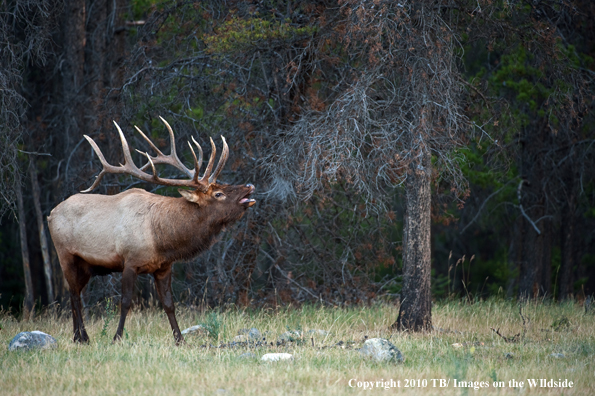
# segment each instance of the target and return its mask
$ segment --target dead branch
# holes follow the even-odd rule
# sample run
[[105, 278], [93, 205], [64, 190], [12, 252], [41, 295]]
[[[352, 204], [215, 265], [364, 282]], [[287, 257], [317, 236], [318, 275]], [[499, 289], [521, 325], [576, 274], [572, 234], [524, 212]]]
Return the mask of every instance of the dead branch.
[[515, 343], [519, 341], [521, 334], [520, 332], [512, 337], [507, 337], [500, 333], [498, 329], [491, 328], [492, 332], [493, 331], [505, 341], [505, 342], [510, 343]]

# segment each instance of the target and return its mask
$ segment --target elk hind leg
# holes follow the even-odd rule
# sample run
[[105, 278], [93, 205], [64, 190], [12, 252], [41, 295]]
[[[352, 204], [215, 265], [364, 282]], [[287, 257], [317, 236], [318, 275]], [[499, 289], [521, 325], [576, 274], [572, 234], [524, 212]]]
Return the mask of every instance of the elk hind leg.
[[74, 342], [89, 343], [89, 338], [84, 325], [81, 298], [81, 292], [88, 282], [91, 276], [87, 263], [79, 257], [63, 252], [58, 252], [60, 262], [64, 276], [69, 286], [73, 321]]
[[180, 331], [175, 315], [175, 309], [171, 289], [171, 266], [168, 270], [153, 274], [158, 295], [159, 298], [162, 304], [172, 328], [173, 333], [177, 346], [181, 343], [185, 343], [184, 339]]
[[123, 334], [124, 326], [127, 314], [131, 306], [134, 286], [136, 280], [137, 274], [134, 269], [129, 267], [124, 269], [122, 277], [122, 289], [121, 310], [121, 314], [119, 324], [115, 335], [113, 341], [115, 342], [121, 339]]

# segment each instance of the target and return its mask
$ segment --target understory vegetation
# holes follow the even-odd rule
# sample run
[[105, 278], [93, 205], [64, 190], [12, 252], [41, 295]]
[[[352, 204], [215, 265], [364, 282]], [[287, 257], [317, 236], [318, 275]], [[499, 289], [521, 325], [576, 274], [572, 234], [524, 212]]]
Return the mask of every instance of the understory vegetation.
[[[18, 332], [37, 330], [53, 335], [58, 341], [57, 349], [9, 352], [6, 347], [0, 349], [0, 395], [75, 394], [79, 395], [150, 394], [174, 394], [181, 395], [214, 394], [240, 395], [317, 394], [333, 395], [381, 393], [384, 389], [365, 390], [357, 385], [358, 381], [401, 381], [401, 388], [390, 388], [392, 393], [463, 395], [476, 392], [473, 388], [453, 387], [453, 381], [487, 381], [491, 387], [480, 390], [481, 394], [595, 394], [593, 379], [595, 347], [595, 330], [592, 313], [586, 312], [583, 306], [572, 302], [553, 304], [544, 301], [520, 304], [498, 299], [472, 302], [457, 300], [434, 303], [433, 311], [433, 331], [425, 333], [392, 332], [389, 328], [399, 308], [388, 302], [355, 308], [338, 308], [310, 305], [254, 310], [231, 307], [220, 310], [202, 310], [197, 307], [178, 308], [178, 319], [182, 328], [204, 323], [212, 333], [186, 336], [187, 345], [176, 348], [166, 317], [158, 306], [135, 309], [128, 316], [124, 338], [120, 343], [111, 344], [116, 325], [111, 306], [104, 304], [89, 308], [87, 328], [91, 341], [88, 346], [72, 343], [72, 324], [68, 311], [53, 307], [28, 322], [18, 321], [7, 311], [0, 313], [0, 343], [6, 346]], [[385, 337], [401, 350], [406, 360], [401, 364], [378, 363], [364, 358], [358, 351], [365, 338]], [[243, 329], [257, 327], [269, 345], [255, 348], [245, 344], [229, 348], [229, 343]], [[573, 381], [573, 388], [528, 388], [527, 378], [541, 378]], [[278, 352], [291, 353], [295, 359], [287, 362], [265, 363], [259, 360], [263, 354]], [[307, 335], [280, 346], [276, 343], [279, 336], [289, 330], [298, 330]], [[426, 387], [403, 388], [406, 380], [428, 380]], [[447, 388], [433, 387], [431, 379], [451, 379]], [[523, 389], [508, 386], [512, 379], [526, 382]], [[328, 335], [309, 335], [308, 330], [328, 330]], [[500, 390], [491, 386], [494, 381], [501, 381], [506, 385]], [[245, 352], [253, 352], [254, 358], [239, 358]], [[504, 339], [515, 338], [515, 343]]]

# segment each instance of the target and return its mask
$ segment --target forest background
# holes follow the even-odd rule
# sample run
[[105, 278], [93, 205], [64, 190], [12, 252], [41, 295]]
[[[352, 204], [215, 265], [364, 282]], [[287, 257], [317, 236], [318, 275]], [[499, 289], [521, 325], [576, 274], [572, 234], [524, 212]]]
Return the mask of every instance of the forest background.
[[[191, 262], [176, 264], [173, 286], [177, 302], [207, 306], [289, 305], [310, 302], [342, 306], [398, 299], [403, 288], [404, 253], [408, 238], [407, 218], [416, 210], [407, 203], [416, 158], [429, 170], [431, 224], [425, 229], [431, 252], [431, 298], [465, 297], [470, 301], [491, 296], [510, 298], [583, 299], [595, 292], [595, 223], [594, 146], [595, 5], [589, 0], [475, 1], [177, 1], [118, 0], [10, 1], [0, 3], [0, 306], [18, 313], [23, 306], [64, 304], [68, 295], [44, 219], [59, 202], [91, 185], [101, 166], [82, 134], [95, 138], [110, 163], [122, 162], [121, 146], [111, 120], [120, 124], [133, 148], [148, 149], [132, 126], [137, 125], [164, 149], [170, 144], [159, 116], [163, 116], [175, 130], [179, 151], [188, 163], [192, 162], [184, 143], [193, 136], [203, 144], [224, 134], [232, 152], [220, 180], [235, 184], [253, 182], [257, 191], [257, 205], [207, 252]], [[93, 278], [83, 294], [88, 307], [120, 294], [119, 274]], [[109, 175], [94, 192], [113, 194], [135, 186], [165, 195], [177, 195], [176, 190]], [[141, 276], [137, 282], [136, 301], [145, 303], [154, 297], [153, 278]], [[428, 124], [428, 131], [417, 140], [416, 128]], [[161, 176], [179, 177], [163, 167]]]

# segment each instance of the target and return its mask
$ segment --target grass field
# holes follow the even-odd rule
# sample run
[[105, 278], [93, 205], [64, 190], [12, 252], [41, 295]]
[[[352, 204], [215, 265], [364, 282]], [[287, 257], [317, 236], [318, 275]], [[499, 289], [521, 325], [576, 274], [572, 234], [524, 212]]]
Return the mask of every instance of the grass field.
[[[580, 305], [572, 303], [564, 304], [530, 303], [523, 306], [523, 313], [528, 322], [524, 328], [517, 303], [491, 300], [472, 304], [461, 302], [435, 303], [433, 310], [433, 323], [436, 330], [426, 334], [392, 333], [388, 328], [398, 315], [397, 307], [385, 304], [362, 308], [345, 309], [308, 306], [276, 310], [235, 310], [201, 313], [197, 309], [177, 308], [178, 320], [182, 329], [201, 323], [211, 325], [212, 336], [186, 336], [187, 346], [175, 347], [165, 314], [158, 308], [134, 310], [128, 316], [123, 342], [111, 344], [118, 318], [106, 314], [93, 316], [85, 322], [92, 342], [87, 346], [72, 343], [72, 323], [69, 317], [47, 312], [31, 322], [19, 322], [6, 313], [0, 314], [0, 340], [5, 346], [0, 349], [0, 395], [240, 395], [379, 394], [400, 393], [438, 395], [481, 394], [510, 394], [595, 395], [595, 317], [584, 313]], [[229, 342], [241, 328], [257, 327], [271, 342], [287, 330], [325, 329], [331, 333], [327, 336], [315, 336], [313, 347], [311, 338], [279, 347], [239, 348], [218, 348], [201, 346]], [[401, 364], [377, 363], [363, 358], [357, 350], [366, 336], [387, 338], [401, 350], [407, 360]], [[59, 346], [53, 350], [8, 352], [7, 345], [18, 332], [38, 330], [54, 335]], [[528, 378], [573, 381], [573, 388], [529, 387]], [[294, 361], [264, 363], [258, 360], [262, 355], [271, 352], [287, 352], [294, 355]], [[485, 382], [490, 387], [478, 389], [453, 386], [455, 380]], [[525, 332], [520, 342], [509, 343], [492, 331], [490, 327], [499, 328], [502, 335], [509, 336]], [[364, 389], [364, 382], [391, 384], [401, 387]], [[240, 359], [239, 355], [252, 351], [257, 358]], [[524, 381], [524, 386], [511, 387], [510, 380]], [[441, 388], [439, 379], [450, 380], [447, 387]], [[494, 388], [494, 381], [501, 382], [505, 387]]]

